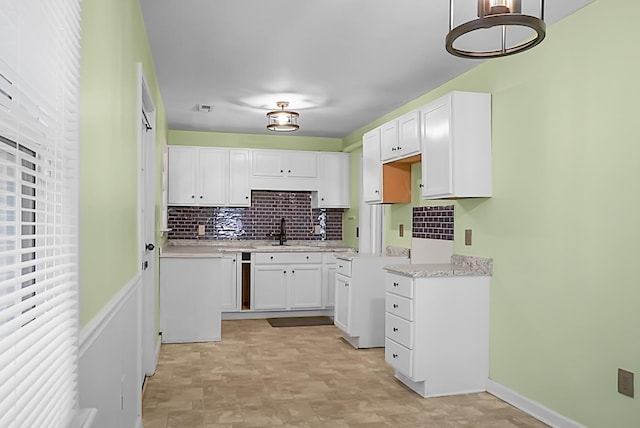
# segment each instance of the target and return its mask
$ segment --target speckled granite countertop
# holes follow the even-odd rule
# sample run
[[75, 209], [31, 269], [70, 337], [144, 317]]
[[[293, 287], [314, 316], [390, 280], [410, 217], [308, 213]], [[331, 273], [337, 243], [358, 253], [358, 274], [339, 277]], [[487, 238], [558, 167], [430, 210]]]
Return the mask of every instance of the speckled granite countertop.
[[161, 246], [160, 251], [160, 257], [200, 257], [221, 258], [225, 253], [242, 252], [358, 252], [353, 248], [344, 246], [341, 241], [289, 241], [284, 245], [274, 245], [272, 241], [234, 241], [192, 240], [176, 240], [168, 242]]
[[387, 256], [406, 257], [410, 257], [410, 251], [408, 248], [398, 247], [394, 247], [390, 246], [386, 248], [386, 249], [384, 254], [375, 254], [352, 252], [345, 252], [335, 256], [336, 258], [347, 261], [351, 261], [356, 258], [377, 257]]
[[413, 264], [391, 265], [383, 267], [386, 271], [414, 278], [437, 277], [470, 276], [492, 276], [492, 259], [458, 255], [453, 255], [450, 264]]

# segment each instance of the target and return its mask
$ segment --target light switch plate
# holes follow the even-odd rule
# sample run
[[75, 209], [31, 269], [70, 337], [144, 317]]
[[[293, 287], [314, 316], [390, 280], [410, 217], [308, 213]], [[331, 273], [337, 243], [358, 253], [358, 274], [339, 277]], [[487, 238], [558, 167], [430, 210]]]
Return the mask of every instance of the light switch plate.
[[466, 229], [465, 232], [465, 245], [467, 246], [471, 246], [472, 244], [472, 230], [470, 229]]

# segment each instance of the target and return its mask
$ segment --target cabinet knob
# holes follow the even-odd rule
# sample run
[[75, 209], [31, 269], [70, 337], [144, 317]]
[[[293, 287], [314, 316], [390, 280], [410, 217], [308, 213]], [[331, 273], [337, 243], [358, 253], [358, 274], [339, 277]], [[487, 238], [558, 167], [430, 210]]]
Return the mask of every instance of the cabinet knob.
[[285, 270], [282, 272], [285, 274], [288, 272]]
[[397, 150], [396, 147], [391, 147], [393, 148], [390, 150], [395, 151]]
[[236, 261], [236, 259], [232, 259], [232, 262], [235, 263]]
[[291, 170], [288, 170], [288, 173], [291, 173]]
[[307, 261], [309, 258], [309, 256], [306, 256]]
[[191, 198], [195, 198], [195, 195], [192, 195]]
[[379, 190], [375, 190], [375, 193], [378, 194], [379, 194]]
[[249, 197], [250, 196], [245, 196], [245, 200], [246, 198], [248, 201]]
[[200, 199], [203, 199], [203, 196], [201, 194]]
[[394, 327], [393, 330], [393, 332], [397, 332], [398, 330], [399, 329]]
[[398, 146], [397, 148], [398, 150], [402, 150], [402, 147]]
[[281, 173], [285, 172], [283, 171], [285, 170], [280, 170]]
[[295, 270], [292, 270], [291, 273], [294, 274], [295, 274]]
[[341, 269], [344, 267], [341, 265], [339, 265], [339, 268]]
[[424, 188], [424, 184], [420, 183], [419, 186], [420, 188]]
[[321, 201], [324, 201], [324, 198], [321, 198]]
[[274, 257], [272, 256], [270, 256], [270, 258], [272, 261]]
[[393, 308], [398, 308], [398, 304], [393, 304]]
[[392, 356], [394, 359], [398, 357], [398, 354], [394, 354], [396, 353], [392, 354]]
[[394, 282], [393, 285], [394, 287], [398, 287], [400, 285], [396, 282]]

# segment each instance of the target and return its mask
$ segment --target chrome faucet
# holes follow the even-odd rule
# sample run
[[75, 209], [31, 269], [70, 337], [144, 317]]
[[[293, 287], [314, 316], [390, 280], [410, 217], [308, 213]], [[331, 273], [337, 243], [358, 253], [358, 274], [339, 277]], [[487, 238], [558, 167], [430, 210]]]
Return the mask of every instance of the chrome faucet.
[[287, 239], [286, 236], [286, 229], [285, 220], [286, 219], [282, 218], [280, 224], [279, 243], [280, 245], [284, 245]]

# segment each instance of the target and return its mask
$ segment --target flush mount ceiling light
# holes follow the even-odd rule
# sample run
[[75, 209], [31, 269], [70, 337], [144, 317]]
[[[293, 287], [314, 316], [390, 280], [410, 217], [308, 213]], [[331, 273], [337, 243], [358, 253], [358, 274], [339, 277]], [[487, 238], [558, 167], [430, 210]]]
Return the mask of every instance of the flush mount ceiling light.
[[283, 101], [279, 101], [275, 104], [282, 109], [281, 110], [271, 111], [266, 114], [268, 120], [267, 129], [277, 132], [289, 132], [298, 130], [299, 126], [297, 122], [299, 115], [297, 112], [284, 110], [290, 103]]
[[[450, 0], [450, 17], [449, 32], [446, 37], [446, 50], [453, 55], [464, 58], [492, 58], [510, 55], [525, 51], [539, 44], [545, 38], [546, 26], [544, 22], [544, 0], [471, 0], [455, 2], [464, 6], [456, 8], [454, 0]], [[472, 19], [456, 26], [455, 14], [462, 14]], [[477, 14], [473, 12], [477, 4]]]

